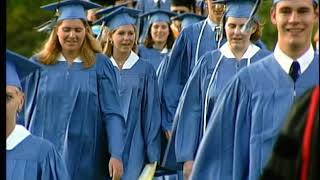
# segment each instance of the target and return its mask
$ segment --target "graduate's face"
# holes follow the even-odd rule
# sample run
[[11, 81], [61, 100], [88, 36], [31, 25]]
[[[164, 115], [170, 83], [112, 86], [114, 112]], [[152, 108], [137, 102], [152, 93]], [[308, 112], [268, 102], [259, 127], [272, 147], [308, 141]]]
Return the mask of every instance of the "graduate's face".
[[278, 32], [278, 42], [280, 47], [301, 48], [305, 48], [309, 47], [312, 34], [313, 25], [317, 21], [318, 13], [313, 6], [312, 0], [285, 0], [278, 2], [275, 6], [271, 11], [271, 20], [274, 25], [276, 25]]
[[241, 29], [245, 24], [247, 20], [247, 18], [240, 18], [228, 17], [225, 24], [225, 33], [226, 31], [227, 40], [231, 49], [238, 50], [242, 50], [247, 48], [250, 42], [250, 38], [251, 34], [255, 31], [254, 30], [253, 28], [249, 33], [247, 32], [241, 32]]
[[135, 30], [133, 26], [134, 25], [124, 25], [122, 26], [121, 26], [113, 32], [112, 36], [113, 48], [113, 52], [128, 53], [130, 53], [134, 45], [135, 39]]
[[67, 20], [63, 20], [60, 25], [59, 25], [57, 30], [57, 34], [62, 50], [67, 51], [80, 51], [82, 45], [84, 41], [86, 34], [86, 29], [84, 23], [79, 19], [69, 19]]
[[151, 26], [151, 34], [152, 40], [156, 43], [166, 43], [167, 40], [169, 35], [169, 27], [168, 23], [164, 22], [153, 22]]
[[23, 94], [17, 87], [8, 85], [6, 87], [6, 127], [7, 135], [12, 131], [15, 125], [16, 118], [17, 114], [17, 112], [21, 110], [24, 101]]
[[211, 20], [215, 22], [214, 23], [218, 24], [220, 21], [222, 17], [226, 7], [224, 3], [214, 3], [210, 0], [207, 0], [208, 14]]

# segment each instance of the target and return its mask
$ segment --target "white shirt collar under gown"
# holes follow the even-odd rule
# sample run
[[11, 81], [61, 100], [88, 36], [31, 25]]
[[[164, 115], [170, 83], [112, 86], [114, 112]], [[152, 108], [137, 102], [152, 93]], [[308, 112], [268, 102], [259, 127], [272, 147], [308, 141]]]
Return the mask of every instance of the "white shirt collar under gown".
[[[251, 59], [260, 49], [259, 47], [254, 44], [250, 43], [250, 44], [241, 59]], [[228, 42], [227, 42], [225, 43], [224, 43], [220, 49], [221, 54], [227, 58], [236, 58], [231, 50], [228, 45]]]
[[168, 53], [169, 51], [167, 47], [163, 48], [160, 52], [162, 54]]
[[[135, 63], [139, 60], [139, 56], [135, 53], [132, 50], [128, 58], [125, 62], [122, 68], [123, 69], [131, 69]], [[119, 69], [119, 68], [114, 58], [113, 59], [113, 55], [110, 59], [113, 65]]]
[[[274, 51], [274, 56], [276, 60], [280, 65], [283, 70], [288, 74], [292, 63], [293, 61], [293, 59], [285, 54], [280, 48], [278, 44], [277, 44]], [[312, 47], [312, 45], [310, 45], [309, 49], [300, 57], [296, 60], [298, 61], [300, 66], [301, 72], [302, 73], [306, 70], [311, 63], [314, 57], [314, 51]]]
[[207, 20], [207, 24], [211, 27], [212, 31], [214, 31], [216, 26], [218, 25], [216, 24], [212, 21], [208, 18], [210, 17], [207, 17], [206, 22]]
[[[63, 62], [63, 61], [67, 61], [64, 56], [60, 53], [57, 60]], [[82, 63], [82, 59], [81, 61], [80, 57], [77, 57], [77, 58], [73, 60], [73, 62], [78, 63]]]
[[30, 133], [24, 126], [20, 125], [16, 125], [14, 129], [11, 133], [6, 139], [6, 150], [11, 150], [13, 149], [26, 138], [30, 135]]

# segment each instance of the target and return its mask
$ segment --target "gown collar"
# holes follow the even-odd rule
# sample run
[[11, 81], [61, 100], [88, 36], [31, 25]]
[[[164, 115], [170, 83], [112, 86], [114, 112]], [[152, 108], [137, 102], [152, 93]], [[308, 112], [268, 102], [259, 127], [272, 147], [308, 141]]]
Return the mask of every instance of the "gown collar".
[[163, 48], [160, 52], [162, 54], [168, 53], [168, 51], [169, 51], [167, 47]]
[[[283, 70], [288, 74], [292, 63], [293, 61], [293, 59], [285, 54], [280, 48], [277, 43], [274, 52], [274, 56], [276, 60], [280, 65]], [[301, 73], [303, 73], [308, 67], [311, 63], [314, 57], [314, 50], [312, 49], [312, 45], [310, 45], [309, 49], [300, 57], [296, 60], [298, 61], [300, 65]]]
[[215, 31], [215, 27], [218, 25], [216, 24], [212, 21], [211, 21], [209, 17], [207, 17], [206, 22], [207, 20], [207, 24], [211, 27], [212, 31]]
[[[241, 59], [251, 59], [260, 49], [259, 47], [254, 44], [250, 43], [250, 44]], [[225, 43], [224, 43], [220, 49], [221, 54], [227, 58], [236, 58], [232, 52], [228, 45], [228, 42], [227, 42]]]
[[[63, 61], [61, 62], [66, 61], [67, 61], [63, 55], [61, 54], [63, 53], [60, 53], [57, 60], [59, 61]], [[82, 63], [82, 59], [81, 61], [80, 57], [77, 57], [77, 58], [73, 60], [73, 62], [80, 63]]]
[[16, 125], [14, 129], [8, 137], [7, 139], [6, 137], [6, 150], [11, 150], [13, 149], [26, 138], [30, 135], [30, 133], [24, 126], [20, 125]]
[[[131, 69], [136, 62], [138, 61], [139, 57], [137, 54], [132, 51], [131, 52], [128, 58], [125, 62], [122, 68], [123, 69]], [[118, 68], [119, 70], [119, 68], [114, 58], [113, 57], [112, 55], [110, 59], [113, 65], [114, 66]]]

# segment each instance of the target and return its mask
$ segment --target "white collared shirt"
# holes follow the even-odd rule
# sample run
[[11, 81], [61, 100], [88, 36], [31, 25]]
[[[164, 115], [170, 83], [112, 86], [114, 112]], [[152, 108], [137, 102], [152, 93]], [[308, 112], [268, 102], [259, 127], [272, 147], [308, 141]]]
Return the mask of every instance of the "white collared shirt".
[[[242, 57], [241, 59], [246, 59], [244, 58], [251, 59], [260, 49], [260, 48], [254, 44], [250, 43], [246, 51]], [[228, 42], [224, 43], [220, 49], [221, 54], [227, 58], [236, 58], [232, 51], [231, 50], [228, 44]]]
[[[139, 57], [137, 54], [132, 51], [131, 52], [129, 56], [125, 62], [122, 68], [123, 69], [131, 69], [136, 62], [138, 61]], [[113, 65], [119, 69], [121, 69], [118, 66], [118, 65], [113, 57], [113, 55], [110, 59]]]
[[207, 23], [211, 28], [214, 33], [215, 30], [215, 26], [216, 28], [217, 24], [216, 25], [213, 21], [212, 22], [208, 16], [206, 20], [207, 22]]
[[[64, 56], [60, 53], [57, 60], [60, 61], [67, 61]], [[73, 62], [78, 63], [82, 63], [82, 59], [81, 61], [80, 57], [77, 57], [77, 58], [73, 60]]]
[[11, 133], [6, 139], [6, 150], [11, 150], [13, 149], [19, 144], [26, 138], [30, 135], [30, 133], [24, 126], [20, 125], [16, 125], [14, 129]]
[[[289, 74], [290, 67], [294, 60], [290, 57], [285, 54], [280, 48], [277, 43], [274, 52], [274, 56], [276, 60], [280, 65], [284, 71], [288, 74]], [[299, 62], [300, 68], [301, 73], [303, 73], [308, 67], [311, 63], [314, 57], [314, 51], [312, 47], [312, 45], [310, 45], [309, 49], [300, 57], [296, 60]]]
[[163, 48], [160, 52], [161, 54], [168, 53], [168, 51], [169, 51], [167, 47]]

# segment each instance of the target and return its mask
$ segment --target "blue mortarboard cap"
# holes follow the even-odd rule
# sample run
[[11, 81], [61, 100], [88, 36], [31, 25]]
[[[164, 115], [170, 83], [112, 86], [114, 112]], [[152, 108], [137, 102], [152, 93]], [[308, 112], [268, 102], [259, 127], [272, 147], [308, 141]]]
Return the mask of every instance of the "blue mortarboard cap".
[[227, 7], [227, 11], [225, 16], [228, 17], [244, 18], [248, 18], [247, 22], [245, 24], [242, 28], [241, 31], [244, 32], [249, 32], [252, 27], [255, 23], [256, 22], [258, 22], [258, 18], [256, 14], [258, 9], [261, 2], [261, 0], [228, 0]]
[[20, 55], [9, 50], [7, 50], [6, 53], [6, 85], [11, 85], [17, 87], [21, 89], [21, 85], [20, 80], [21, 80], [27, 76], [29, 74], [37, 69], [41, 68], [41, 66], [35, 63]]
[[182, 29], [190, 25], [198, 22], [206, 18], [206, 17], [191, 13], [184, 13], [182, 14], [177, 16], [171, 19], [174, 20], [180, 20], [181, 22], [181, 27]]
[[150, 19], [149, 18], [149, 23], [151, 24], [155, 22], [165, 22], [169, 23], [171, 22], [170, 18], [177, 15], [178, 14], [169, 11], [158, 9], [156, 10], [154, 10], [149, 12], [142, 15], [141, 14], [142, 19], [144, 17], [149, 17]]
[[[273, 4], [275, 4], [283, 0], [273, 0]], [[314, 0], [312, 1], [318, 5], [318, 0]]]
[[119, 8], [105, 16], [104, 16], [95, 22], [93, 23], [95, 24], [99, 24], [104, 21], [106, 26], [108, 27], [111, 32], [113, 30], [120, 26], [132, 24], [133, 26], [136, 22], [136, 19], [141, 11], [125, 7], [121, 7]]
[[98, 4], [83, 0], [64, 0], [66, 1], [57, 2], [46, 5], [41, 7], [41, 8], [45, 10], [54, 11], [58, 10], [59, 16], [57, 20], [74, 19], [82, 19], [86, 20], [86, 10], [96, 8], [102, 7]]
[[113, 11], [121, 7], [126, 7], [130, 2], [131, 1], [127, 1], [127, 2], [119, 4], [120, 5], [117, 5], [105, 8], [102, 9], [97, 11], [95, 14], [99, 16], [101, 15], [105, 15], [108, 14]]
[[244, 18], [249, 18], [254, 5], [254, 4], [248, 1], [243, 1], [245, 2], [239, 1], [235, 2], [232, 2], [228, 3], [228, 6], [227, 11], [225, 16], [227, 17]]

